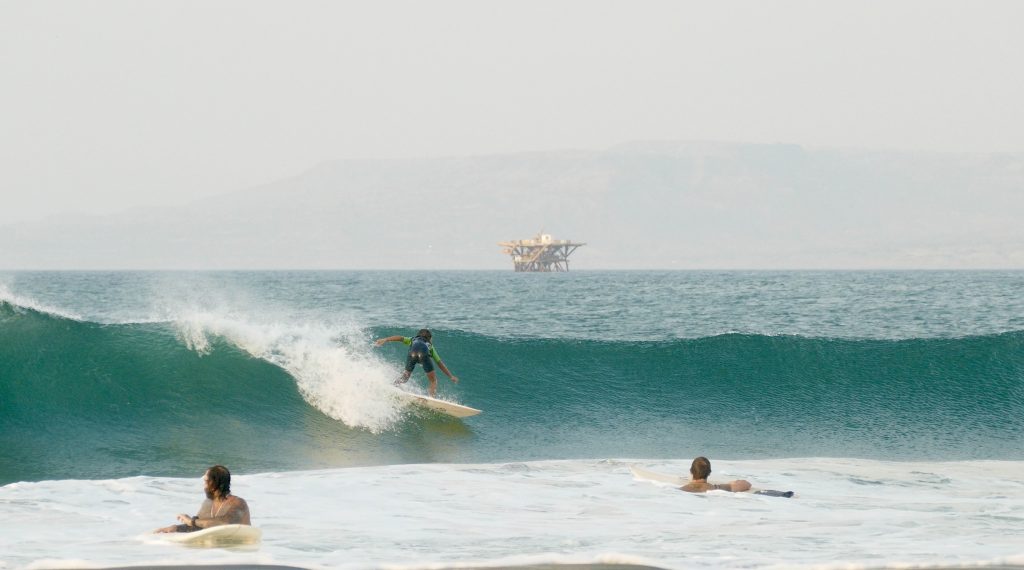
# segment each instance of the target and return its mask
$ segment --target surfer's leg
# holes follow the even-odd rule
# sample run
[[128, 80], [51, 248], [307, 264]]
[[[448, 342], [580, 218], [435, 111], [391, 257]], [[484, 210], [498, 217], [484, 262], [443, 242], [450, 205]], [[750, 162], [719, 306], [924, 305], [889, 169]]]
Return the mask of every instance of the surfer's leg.
[[401, 376], [394, 381], [394, 385], [404, 384], [409, 380], [411, 373], [410, 371], [404, 371]]
[[428, 392], [430, 397], [435, 397], [436, 393], [437, 381], [435, 372], [432, 370], [426, 373], [428, 378], [429, 382]]
[[407, 356], [405, 365], [405, 369], [401, 376], [394, 382], [394, 385], [403, 384], [408, 381], [415, 367], [418, 360], [416, 353], [410, 352]]

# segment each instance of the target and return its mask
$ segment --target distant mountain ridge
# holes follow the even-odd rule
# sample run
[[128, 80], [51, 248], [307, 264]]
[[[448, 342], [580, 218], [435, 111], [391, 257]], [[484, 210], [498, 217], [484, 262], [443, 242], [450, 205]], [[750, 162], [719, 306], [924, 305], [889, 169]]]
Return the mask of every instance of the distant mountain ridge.
[[323, 163], [298, 176], [172, 208], [135, 209], [114, 215], [0, 226], [0, 269], [512, 269], [496, 242], [530, 237], [542, 229], [556, 238], [587, 242], [572, 257], [571, 269], [812, 268], [1024, 268], [1024, 154], [981, 155], [802, 148], [798, 145], [697, 142], [626, 143], [603, 151], [530, 152], [504, 155], [402, 160], [340, 160]]

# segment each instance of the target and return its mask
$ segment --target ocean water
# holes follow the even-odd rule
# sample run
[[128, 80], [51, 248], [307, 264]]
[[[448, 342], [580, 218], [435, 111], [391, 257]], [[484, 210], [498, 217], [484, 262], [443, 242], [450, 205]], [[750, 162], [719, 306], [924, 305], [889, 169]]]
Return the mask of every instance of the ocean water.
[[[1024, 272], [587, 272], [520, 274], [509, 272], [0, 272], [0, 568], [89, 567], [162, 563], [275, 563], [317, 568], [404, 568], [545, 563], [638, 562], [667, 568], [902, 567], [907, 565], [1024, 564]], [[147, 532], [199, 507], [202, 471], [216, 462], [232, 468], [235, 492], [248, 500], [265, 542], [255, 551], [192, 549], [156, 542]], [[461, 382], [453, 385], [439, 372], [439, 396], [485, 410], [461, 422], [407, 406], [390, 385], [405, 360], [400, 343], [374, 348], [374, 337], [411, 334], [425, 326], [434, 330], [435, 347]], [[714, 480], [745, 478], [762, 487], [797, 491], [795, 500], [719, 492], [696, 496], [631, 477], [629, 464], [683, 475], [696, 454], [712, 458]], [[425, 379], [418, 369], [407, 388], [423, 392]]]

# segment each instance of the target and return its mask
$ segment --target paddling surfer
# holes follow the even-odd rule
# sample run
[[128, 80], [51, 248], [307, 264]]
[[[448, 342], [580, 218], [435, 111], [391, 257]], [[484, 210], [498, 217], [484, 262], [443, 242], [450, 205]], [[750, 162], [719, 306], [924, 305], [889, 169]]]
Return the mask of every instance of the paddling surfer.
[[401, 342], [410, 347], [406, 360], [405, 369], [402, 375], [395, 381], [395, 385], [401, 384], [408, 381], [417, 363], [421, 365], [429, 380], [428, 392], [430, 397], [435, 397], [437, 384], [436, 374], [434, 370], [434, 362], [444, 372], [453, 383], [458, 383], [458, 378], [451, 373], [440, 358], [431, 342], [432, 334], [428, 329], [421, 329], [415, 337], [392, 336], [375, 340], [375, 345], [379, 347], [388, 342]]
[[707, 479], [711, 472], [711, 465], [709, 460], [705, 457], [701, 456], [694, 459], [691, 465], [690, 472], [692, 480], [688, 483], [680, 488], [681, 490], [694, 493], [701, 493], [713, 490], [723, 490], [733, 492], [744, 492], [751, 490], [751, 484], [745, 480], [735, 480], [728, 483], [716, 484], [709, 483]]
[[230, 493], [230, 472], [226, 467], [219, 465], [208, 468], [203, 477], [205, 494], [207, 498], [202, 504], [197, 515], [179, 514], [177, 518], [181, 524], [173, 525], [155, 530], [155, 533], [189, 532], [222, 525], [233, 524], [251, 525], [249, 509], [245, 500]]

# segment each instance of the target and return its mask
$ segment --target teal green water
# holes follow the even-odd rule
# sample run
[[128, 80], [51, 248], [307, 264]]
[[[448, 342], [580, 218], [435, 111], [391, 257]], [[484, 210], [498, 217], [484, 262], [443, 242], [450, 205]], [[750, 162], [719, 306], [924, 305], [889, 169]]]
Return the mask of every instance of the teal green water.
[[[397, 463], [472, 462], [614, 457], [687, 457], [700, 453], [726, 458], [841, 456], [905, 460], [1024, 459], [1024, 329], [1019, 325], [1022, 273], [648, 274], [539, 275], [442, 273], [179, 274], [7, 274], [0, 284], [0, 481], [191, 474], [196, 464], [226, 463], [243, 472]], [[333, 418], [302, 392], [304, 374], [324, 374], [325, 367], [295, 367], [294, 347], [305, 362], [332, 354], [334, 344], [389, 371], [398, 371], [402, 348], [369, 349], [372, 337], [411, 333], [422, 324], [433, 326], [438, 350], [463, 381], [442, 390], [486, 412], [465, 422], [408, 412], [379, 430]], [[189, 339], [197, 315], [202, 315], [204, 347]], [[274, 345], [256, 353], [251, 344]]]

